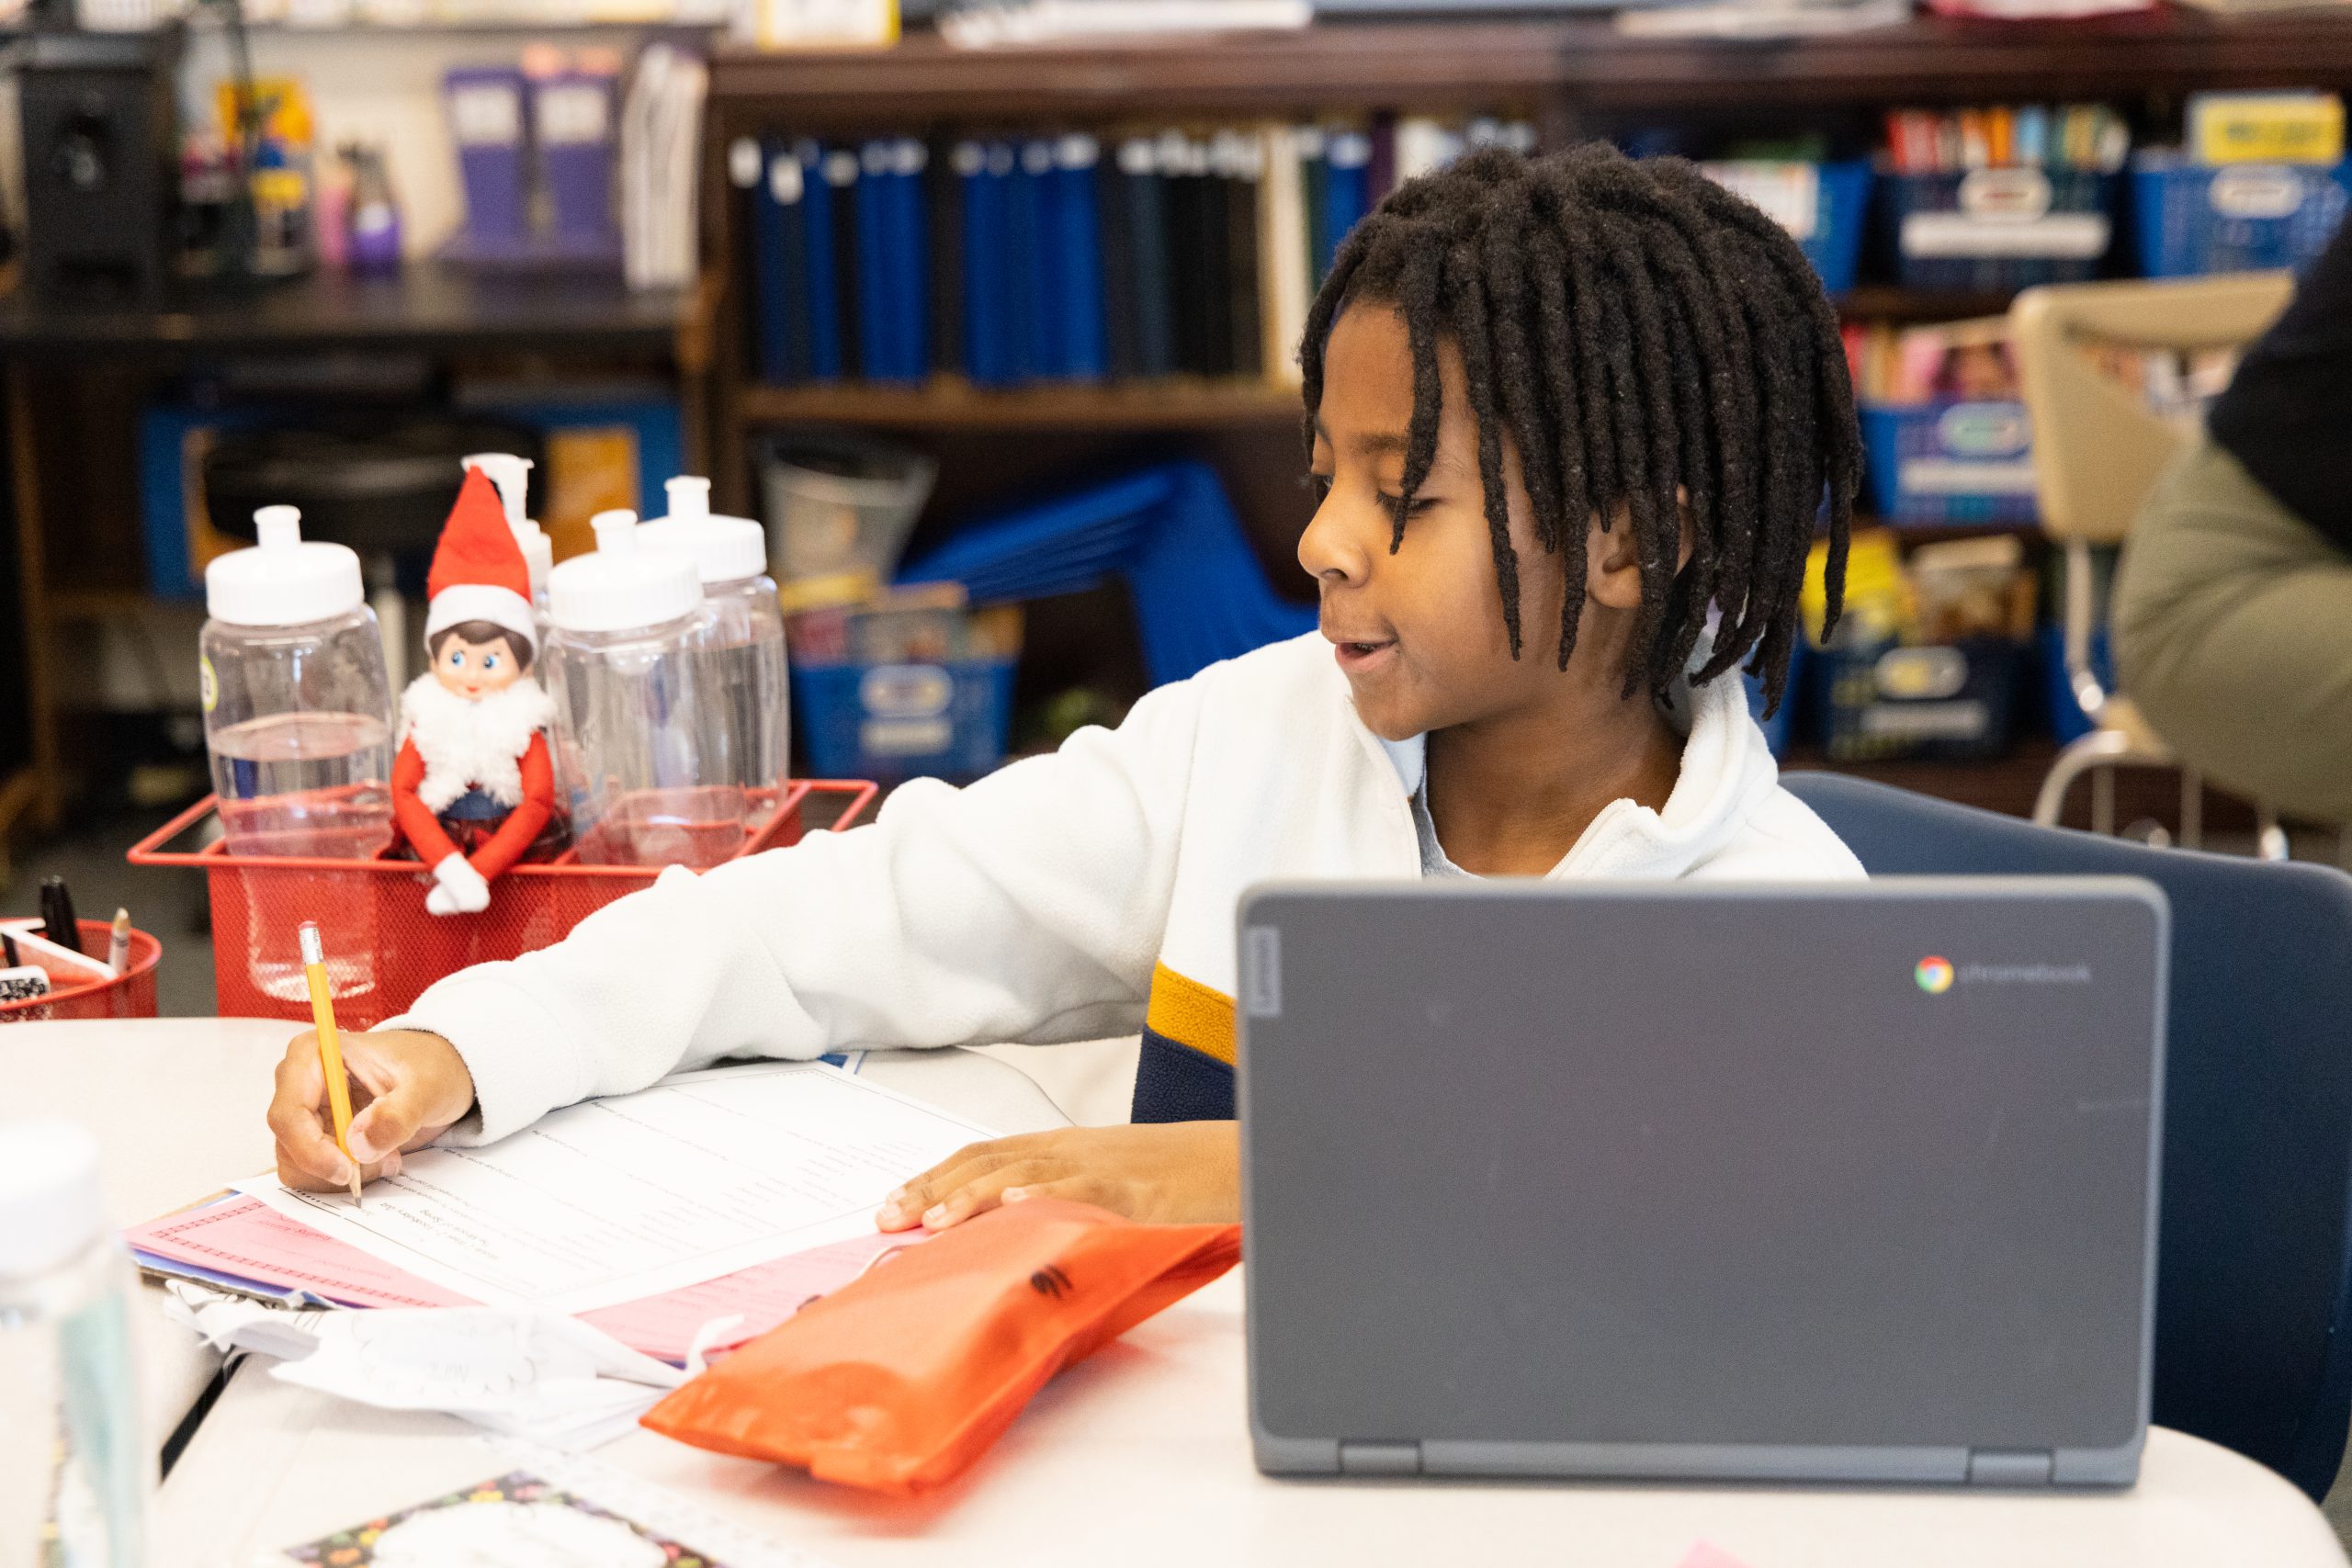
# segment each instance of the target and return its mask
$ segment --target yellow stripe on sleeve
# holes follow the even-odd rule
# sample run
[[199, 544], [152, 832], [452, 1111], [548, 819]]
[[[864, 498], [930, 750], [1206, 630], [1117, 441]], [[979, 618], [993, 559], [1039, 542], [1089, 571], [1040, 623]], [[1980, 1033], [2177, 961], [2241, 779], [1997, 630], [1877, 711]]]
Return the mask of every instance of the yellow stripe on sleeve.
[[1235, 1002], [1230, 997], [1181, 975], [1163, 964], [1156, 964], [1147, 1010], [1147, 1027], [1163, 1038], [1231, 1066], [1236, 1061]]

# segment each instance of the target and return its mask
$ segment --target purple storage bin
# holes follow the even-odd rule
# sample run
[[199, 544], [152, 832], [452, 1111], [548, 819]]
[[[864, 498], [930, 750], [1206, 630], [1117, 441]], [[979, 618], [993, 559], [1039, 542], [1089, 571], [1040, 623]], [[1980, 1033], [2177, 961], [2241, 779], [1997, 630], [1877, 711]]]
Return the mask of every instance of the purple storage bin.
[[532, 83], [532, 124], [551, 211], [553, 237], [559, 249], [568, 250], [618, 242], [613, 207], [617, 150], [617, 103], [615, 79], [607, 74], [571, 72]]
[[469, 67], [448, 70], [444, 78], [444, 99], [459, 163], [466, 204], [465, 238], [469, 246], [490, 250], [520, 247], [526, 240], [528, 213], [526, 145], [524, 118], [526, 81], [519, 70], [503, 67]]

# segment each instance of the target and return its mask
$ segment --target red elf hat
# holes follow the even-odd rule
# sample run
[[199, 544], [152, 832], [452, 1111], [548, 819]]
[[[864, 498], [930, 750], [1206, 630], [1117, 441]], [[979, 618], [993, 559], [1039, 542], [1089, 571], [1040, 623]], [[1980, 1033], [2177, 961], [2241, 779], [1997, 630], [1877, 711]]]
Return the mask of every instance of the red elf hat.
[[469, 468], [460, 492], [440, 536], [427, 578], [429, 607], [424, 637], [428, 639], [446, 628], [468, 622], [487, 621], [513, 634], [536, 651], [537, 634], [529, 592], [528, 566], [513, 535], [495, 485], [480, 468]]

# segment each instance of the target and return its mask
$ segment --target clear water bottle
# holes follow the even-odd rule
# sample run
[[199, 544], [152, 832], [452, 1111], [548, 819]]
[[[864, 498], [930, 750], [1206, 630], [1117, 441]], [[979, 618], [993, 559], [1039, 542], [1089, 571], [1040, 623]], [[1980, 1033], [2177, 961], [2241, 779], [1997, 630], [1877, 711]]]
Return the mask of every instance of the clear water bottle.
[[560, 785], [569, 798], [579, 859], [587, 863], [709, 867], [733, 855], [743, 842], [744, 791], [741, 783], [716, 775], [710, 759], [718, 752], [719, 708], [706, 687], [706, 615], [699, 574], [690, 556], [641, 545], [634, 513], [613, 510], [593, 519], [598, 549], [560, 563], [552, 574], [545, 680], [557, 709], [556, 750]]
[[209, 617], [200, 637], [199, 692], [220, 820], [232, 853], [367, 859], [391, 838], [391, 702], [379, 624], [366, 602], [358, 557], [345, 546], [301, 540], [297, 509], [270, 505], [254, 513], [259, 544], [216, 558], [205, 572]]
[[142, 1429], [128, 1320], [134, 1276], [128, 1255], [102, 1214], [96, 1141], [82, 1128], [56, 1119], [0, 1122], [0, 1568], [137, 1568], [145, 1562], [151, 1497], [155, 1483], [154, 1449]]
[[667, 480], [668, 516], [639, 525], [640, 543], [692, 556], [700, 576], [706, 609], [706, 685], [713, 704], [711, 778], [741, 784], [746, 797], [746, 826], [754, 828], [775, 807], [787, 773], [789, 743], [786, 630], [775, 581], [766, 574], [766, 533], [756, 521], [711, 513], [708, 479], [681, 476]]
[[535, 465], [531, 459], [506, 453], [482, 453], [461, 457], [461, 471], [480, 468], [492, 482], [500, 495], [507, 522], [526, 563], [533, 606], [543, 633], [546, 628], [548, 602], [548, 581], [553, 566], [552, 541], [538, 523], [526, 516], [528, 475]]

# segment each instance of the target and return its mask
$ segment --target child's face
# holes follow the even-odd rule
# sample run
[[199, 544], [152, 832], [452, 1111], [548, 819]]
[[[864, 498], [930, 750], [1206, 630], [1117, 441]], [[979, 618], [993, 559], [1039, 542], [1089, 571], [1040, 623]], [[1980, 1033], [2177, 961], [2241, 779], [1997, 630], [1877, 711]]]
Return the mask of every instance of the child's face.
[[1329, 336], [1312, 466], [1322, 499], [1299, 544], [1298, 561], [1320, 584], [1321, 627], [1351, 684], [1359, 716], [1376, 734], [1393, 740], [1558, 702], [1571, 691], [1607, 681], [1613, 694], [1621, 682], [1639, 584], [1630, 526], [1588, 531], [1589, 585], [1574, 658], [1564, 674], [1555, 660], [1566, 583], [1559, 558], [1538, 547], [1516, 450], [1505, 432], [1502, 458], [1510, 539], [1519, 561], [1522, 656], [1513, 660], [1502, 612], [1463, 359], [1452, 340], [1440, 340], [1442, 412], [1435, 457], [1393, 556], [1390, 545], [1413, 401], [1409, 333], [1393, 309], [1362, 302], [1343, 312]]
[[511, 686], [522, 672], [522, 666], [503, 637], [471, 644], [456, 635], [446, 638], [434, 660], [434, 671], [442, 688], [469, 700], [477, 700]]

